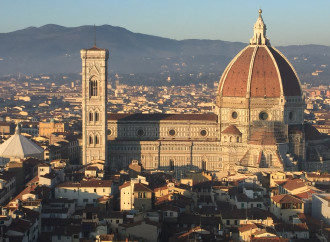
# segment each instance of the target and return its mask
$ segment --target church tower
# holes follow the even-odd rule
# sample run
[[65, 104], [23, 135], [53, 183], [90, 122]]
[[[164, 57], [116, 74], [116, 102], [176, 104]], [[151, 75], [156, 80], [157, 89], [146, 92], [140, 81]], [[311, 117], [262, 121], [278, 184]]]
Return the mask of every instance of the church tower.
[[85, 165], [91, 163], [95, 160], [104, 160], [106, 165], [107, 151], [107, 64], [109, 53], [107, 49], [100, 49], [95, 46], [90, 49], [81, 49], [82, 69], [82, 127], [83, 151], [82, 164]]

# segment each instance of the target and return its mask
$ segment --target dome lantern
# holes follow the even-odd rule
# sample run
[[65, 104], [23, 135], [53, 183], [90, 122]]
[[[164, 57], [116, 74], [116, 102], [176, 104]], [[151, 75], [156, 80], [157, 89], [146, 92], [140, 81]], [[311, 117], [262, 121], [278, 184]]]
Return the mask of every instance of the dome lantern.
[[250, 40], [250, 45], [270, 45], [270, 41], [269, 40], [266, 36], [266, 26], [263, 20], [262, 15], [262, 11], [263, 10], [259, 9], [259, 16], [254, 26], [254, 32], [253, 36]]

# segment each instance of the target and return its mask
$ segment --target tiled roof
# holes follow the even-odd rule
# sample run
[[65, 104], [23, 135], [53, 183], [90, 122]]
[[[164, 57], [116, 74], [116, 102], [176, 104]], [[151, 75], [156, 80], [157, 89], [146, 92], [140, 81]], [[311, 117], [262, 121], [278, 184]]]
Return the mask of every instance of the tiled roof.
[[112, 181], [110, 180], [89, 180], [85, 181], [81, 181], [80, 183], [70, 182], [65, 182], [58, 185], [56, 186], [59, 187], [111, 187], [112, 183]]
[[108, 113], [108, 120], [127, 121], [160, 121], [165, 120], [165, 121], [169, 120], [169, 121], [173, 120], [182, 121], [190, 120], [201, 121], [217, 121], [217, 115], [215, 114], [163, 114], [159, 113], [151, 114], [144, 114], [140, 113], [130, 114]]
[[286, 238], [276, 237], [257, 237], [259, 238], [254, 238], [250, 241], [255, 242], [287, 242], [290, 240]]
[[132, 184], [131, 183], [130, 181], [126, 181], [123, 185], [119, 186], [119, 190], [124, 189], [122, 188], [128, 187]]
[[304, 223], [292, 223], [288, 224], [282, 223], [276, 223], [278, 224], [274, 224], [275, 230], [279, 232], [285, 232], [292, 231], [299, 232], [307, 231], [309, 230], [307, 225]]
[[239, 232], [244, 233], [242, 232], [251, 231], [249, 230], [254, 229], [259, 228], [255, 225], [257, 224], [243, 224], [245, 225], [241, 225], [238, 229], [239, 229]]
[[294, 195], [301, 199], [310, 199], [312, 198], [312, 194], [318, 193], [317, 192], [310, 189], [310, 190], [307, 191], [302, 193], [296, 194]]
[[43, 177], [47, 179], [54, 179], [58, 176], [56, 172], [52, 171], [51, 173], [48, 173], [40, 177]]
[[135, 183], [134, 186], [134, 191], [143, 191], [152, 192], [152, 190], [145, 185], [141, 183]]
[[308, 123], [306, 123], [304, 124], [305, 138], [307, 140], [319, 140], [324, 138], [324, 136], [312, 125]]
[[249, 141], [249, 144], [260, 145], [276, 145], [277, 141], [276, 140], [275, 135], [273, 131], [269, 131], [263, 128], [261, 128], [256, 130], [255, 130], [252, 134]]
[[[299, 81], [293, 69], [286, 58], [277, 50], [269, 46], [256, 46], [248, 46], [239, 53], [227, 67], [222, 76], [220, 82], [220, 91], [224, 97], [245, 97], [249, 89], [251, 98], [256, 97], [279, 97], [283, 91], [284, 96], [301, 96], [301, 90]], [[251, 82], [247, 82], [250, 78]]]
[[219, 208], [221, 211], [221, 215], [223, 219], [244, 219], [248, 218], [249, 219], [253, 218], [255, 220], [260, 219], [264, 220], [268, 218], [269, 217], [273, 218], [272, 214], [269, 212], [258, 208], [242, 209], [238, 209], [233, 207], [231, 208], [226, 207], [222, 209], [221, 207]]
[[325, 178], [330, 179], [330, 174], [324, 173], [323, 174], [310, 172], [308, 173], [306, 173], [306, 174], [307, 179], [308, 177], [315, 178], [315, 177], [320, 178]]
[[238, 135], [242, 135], [242, 134], [239, 130], [235, 125], [231, 125], [229, 126], [223, 131], [221, 132], [224, 134], [231, 134]]
[[98, 47], [95, 45], [91, 48], [87, 49], [88, 50], [92, 50], [94, 51], [105, 50]]
[[306, 184], [300, 179], [290, 179], [286, 181], [284, 181], [281, 185], [282, 187], [289, 191], [293, 191], [293, 190], [305, 187], [307, 188]]
[[283, 194], [279, 195], [276, 195], [270, 198], [277, 203], [283, 204], [284, 203], [305, 203], [302, 200], [294, 196], [287, 194]]

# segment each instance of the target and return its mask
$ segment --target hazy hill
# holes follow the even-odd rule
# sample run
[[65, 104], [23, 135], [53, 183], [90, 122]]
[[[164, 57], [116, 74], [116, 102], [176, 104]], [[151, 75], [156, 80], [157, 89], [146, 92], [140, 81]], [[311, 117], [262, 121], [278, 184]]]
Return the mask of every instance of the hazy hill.
[[[163, 71], [188, 73], [193, 72], [208, 72], [221, 73], [232, 57], [247, 44], [236, 42], [229, 42], [218, 40], [184, 40], [180, 41], [131, 32], [123, 28], [104, 25], [96, 27], [97, 46], [109, 49], [110, 53], [109, 67], [111, 72], [118, 73], [159, 73]], [[81, 72], [80, 49], [92, 47], [94, 40], [94, 26], [85, 26], [70, 28], [50, 24], [38, 28], [32, 27], [8, 33], [0, 33], [0, 75], [23, 73], [25, 74], [68, 73]], [[313, 71], [319, 68], [321, 64], [330, 65], [330, 46], [306, 45], [304, 46], [288, 46], [279, 48], [289, 59], [302, 77], [308, 79]], [[328, 72], [328, 68], [324, 68], [324, 77]]]

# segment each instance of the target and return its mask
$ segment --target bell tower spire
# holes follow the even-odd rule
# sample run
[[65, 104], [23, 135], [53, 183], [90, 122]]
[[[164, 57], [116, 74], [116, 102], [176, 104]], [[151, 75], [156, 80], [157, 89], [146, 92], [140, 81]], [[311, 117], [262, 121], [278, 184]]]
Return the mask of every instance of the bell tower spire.
[[266, 26], [263, 20], [262, 15], [262, 11], [263, 10], [259, 9], [259, 16], [254, 26], [254, 32], [253, 36], [250, 40], [250, 45], [270, 45], [269, 39], [266, 36]]

